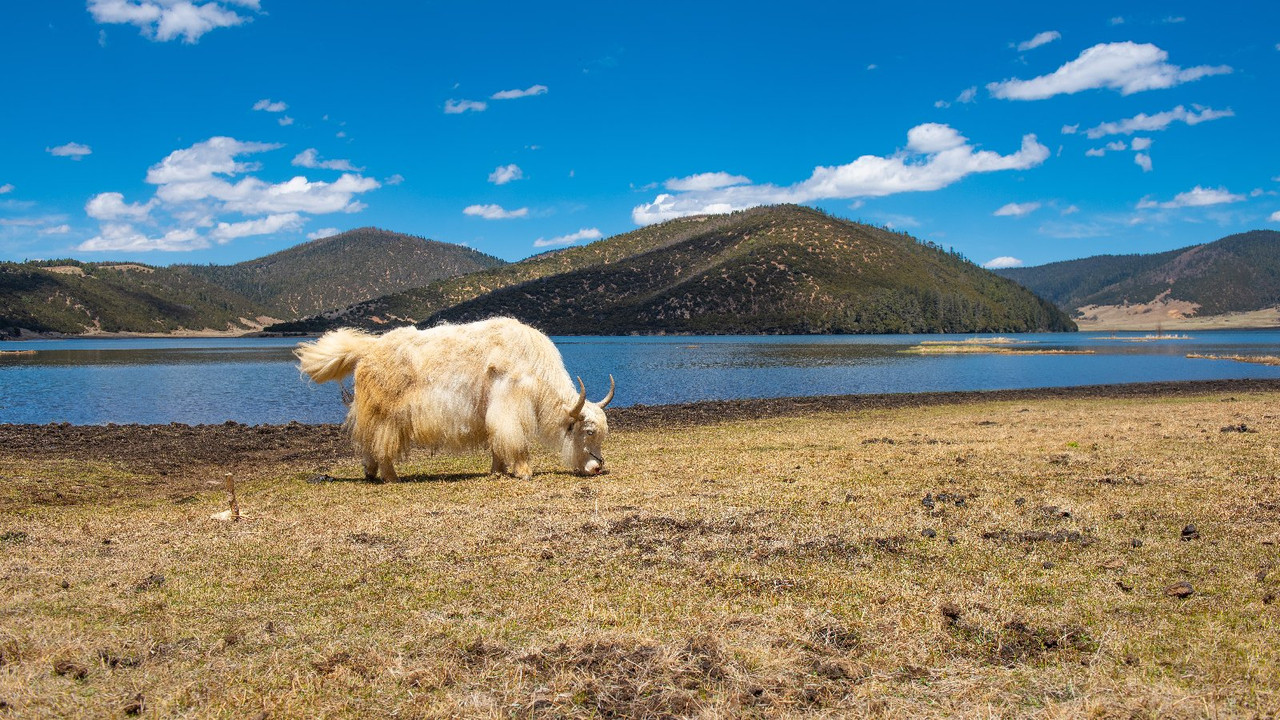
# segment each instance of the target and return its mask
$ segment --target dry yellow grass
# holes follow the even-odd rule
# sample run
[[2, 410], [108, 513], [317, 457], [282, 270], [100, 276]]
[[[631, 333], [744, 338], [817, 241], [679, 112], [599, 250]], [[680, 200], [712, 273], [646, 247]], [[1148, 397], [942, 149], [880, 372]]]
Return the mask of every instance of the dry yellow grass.
[[1229, 360], [1257, 364], [1276, 366], [1280, 366], [1280, 357], [1269, 355], [1265, 356], [1253, 355], [1246, 356], [1238, 355], [1206, 354], [1190, 353], [1185, 357], [1195, 359], [1206, 359]]
[[[220, 475], [210, 476], [209, 491], [179, 501], [126, 490], [137, 480], [109, 464], [0, 458], [4, 485], [32, 487], [108, 483], [124, 489], [84, 504], [23, 504], [10, 495], [0, 523], [0, 717], [110, 717], [133, 711], [147, 717], [817, 717], [880, 716], [1125, 717], [1273, 716], [1280, 704], [1280, 456], [1276, 393], [1187, 399], [1022, 401], [874, 411], [614, 434], [608, 449], [612, 474], [590, 480], [544, 471], [530, 483], [488, 477], [488, 459], [413, 456], [402, 484], [368, 485], [355, 461], [333, 467], [271, 466], [238, 481], [241, 523], [209, 520], [227, 502]], [[1189, 598], [1165, 594], [1178, 582], [1191, 583]], [[1190, 523], [1199, 537], [1180, 539]]]
[[926, 342], [905, 348], [902, 352], [909, 354], [984, 354], [1027, 355], [1068, 355], [1095, 354], [1094, 350], [1075, 350], [1044, 348], [1026, 348], [1010, 347], [1005, 344], [986, 345], [982, 344], [965, 344], [971, 341], [963, 341], [955, 343], [944, 343], [936, 341]]

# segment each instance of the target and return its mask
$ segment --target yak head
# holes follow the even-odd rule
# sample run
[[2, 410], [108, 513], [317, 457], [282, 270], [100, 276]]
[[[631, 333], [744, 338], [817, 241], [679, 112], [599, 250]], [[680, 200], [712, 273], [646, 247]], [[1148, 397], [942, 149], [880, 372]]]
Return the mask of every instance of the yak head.
[[608, 426], [604, 409], [614, 397], [614, 380], [610, 375], [610, 391], [598, 404], [586, 401], [586, 390], [582, 380], [578, 378], [580, 393], [573, 406], [568, 409], [567, 426], [562, 451], [562, 458], [565, 465], [580, 475], [597, 475], [605, 471], [602, 446], [608, 434]]

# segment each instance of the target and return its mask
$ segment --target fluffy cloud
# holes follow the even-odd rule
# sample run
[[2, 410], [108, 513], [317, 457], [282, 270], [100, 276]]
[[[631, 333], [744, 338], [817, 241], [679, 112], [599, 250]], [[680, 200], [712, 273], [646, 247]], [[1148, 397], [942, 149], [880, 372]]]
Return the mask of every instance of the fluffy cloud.
[[231, 6], [237, 6], [256, 11], [260, 9], [259, 0], [214, 0], [206, 2], [195, 0], [88, 0], [88, 10], [96, 22], [106, 24], [130, 24], [139, 28], [143, 36], [155, 41], [167, 41], [181, 37], [184, 43], [196, 43], [202, 35], [216, 28], [231, 27], [248, 22], [252, 19], [237, 13]]
[[297, 212], [271, 215], [251, 220], [233, 223], [219, 222], [208, 235], [219, 243], [225, 243], [233, 239], [242, 237], [271, 234], [285, 230], [297, 230], [305, 221]]
[[343, 159], [321, 160], [315, 148], [307, 148], [293, 158], [291, 164], [300, 167], [316, 169], [327, 169], [351, 172], [361, 172], [363, 168], [356, 167], [348, 160]]
[[262, 99], [253, 104], [253, 110], [275, 113], [286, 111], [288, 106], [284, 101], [273, 101], [269, 99]]
[[664, 184], [665, 189], [676, 191], [692, 191], [711, 190], [735, 185], [750, 184], [750, 180], [744, 176], [732, 175], [726, 172], [706, 172], [685, 177], [668, 179]]
[[101, 226], [99, 234], [76, 246], [79, 251], [149, 251], [153, 250], [172, 251], [187, 251], [209, 247], [209, 241], [193, 229], [180, 229], [172, 230], [159, 237], [151, 237], [128, 224], [107, 223]]
[[307, 238], [311, 240], [316, 240], [336, 235], [342, 232], [340, 229], [332, 227], [326, 227], [307, 234]]
[[401, 174], [397, 173], [387, 178], [383, 181], [385, 185], [390, 186], [394, 186], [402, 184], [404, 182], [404, 178]]
[[982, 267], [990, 269], [999, 269], [1019, 267], [1024, 264], [1022, 260], [1015, 257], [1007, 256], [1001, 256], [992, 259], [982, 264]]
[[563, 246], [572, 244], [582, 240], [593, 240], [600, 239], [602, 235], [601, 231], [597, 228], [585, 228], [573, 233], [548, 239], [539, 238], [533, 243], [535, 247], [542, 247]]
[[[1280, 222], [1280, 211], [1276, 211], [1271, 214], [1268, 219], [1271, 222]], [[1280, 45], [1278, 45], [1276, 50], [1280, 50]]]
[[490, 96], [490, 99], [498, 100], [515, 99], [546, 94], [548, 91], [548, 87], [540, 84], [536, 84], [524, 90], [517, 89], [500, 91]]
[[92, 150], [89, 146], [74, 142], [55, 147], [46, 147], [46, 152], [59, 157], [69, 157], [74, 160], [79, 160], [84, 156], [92, 154]]
[[1153, 166], [1151, 158], [1148, 154], [1139, 152], [1135, 155], [1134, 159], [1135, 163], [1141, 167], [1144, 172], [1150, 172]]
[[992, 216], [1003, 217], [1020, 217], [1025, 216], [1035, 211], [1041, 207], [1041, 203], [1037, 202], [1029, 202], [1025, 203], [1009, 203], [1001, 207], [994, 212]]
[[[78, 247], [87, 251], [182, 251], [209, 247], [211, 239], [221, 244], [240, 237], [296, 231], [307, 221], [307, 215], [359, 211], [365, 207], [355, 196], [381, 186], [376, 180], [348, 171], [332, 182], [312, 181], [301, 175], [281, 183], [270, 183], [248, 174], [260, 170], [260, 163], [242, 161], [243, 156], [276, 150], [279, 144], [240, 141], [229, 137], [215, 137], [173, 152], [148, 169], [145, 180], [156, 187], [154, 196], [145, 203], [126, 204], [121, 193], [110, 192], [97, 194], [86, 205], [86, 214], [102, 222], [99, 234]], [[314, 161], [315, 167], [346, 168], [347, 161], [321, 162], [314, 152], [303, 152], [301, 165]], [[152, 230], [135, 227], [143, 222], [153, 227], [167, 225], [172, 229], [158, 235]], [[234, 215], [226, 220], [218, 216]]]
[[525, 207], [509, 211], [496, 204], [488, 204], [484, 205], [472, 205], [463, 209], [464, 215], [479, 217], [490, 220], [521, 218], [528, 216], [528, 208]]
[[462, 100], [455, 100], [451, 99], [446, 101], [444, 108], [444, 114], [461, 114], [469, 111], [482, 112], [487, 109], [487, 103], [482, 101]]
[[1143, 151], [1149, 149], [1153, 142], [1151, 138], [1141, 137], [1132, 139], [1131, 148], [1135, 151]]
[[128, 204], [124, 203], [122, 194], [117, 192], [105, 192], [95, 196], [86, 203], [85, 210], [86, 214], [95, 219], [107, 221], [120, 220], [146, 220], [155, 204], [155, 199], [144, 204], [138, 203]]
[[1245, 196], [1231, 193], [1224, 188], [1204, 188], [1198, 185], [1191, 190], [1176, 195], [1171, 201], [1159, 202], [1144, 197], [1137, 205], [1137, 209], [1152, 209], [1156, 208], [1167, 209], [1190, 207], [1201, 207], [1238, 202], [1245, 200]]
[[43, 236], [56, 235], [62, 235], [69, 234], [71, 230], [70, 226], [64, 223], [60, 225], [48, 227], [39, 230], [39, 234]]
[[488, 175], [488, 182], [498, 185], [503, 185], [513, 181], [523, 179], [523, 173], [517, 164], [508, 164], [510, 165], [500, 166]]
[[1061, 38], [1061, 34], [1056, 31], [1045, 31], [1037, 34], [1031, 39], [1018, 44], [1016, 48], [1020, 51], [1025, 51], [1033, 49], [1057, 40]]
[[7, 194], [11, 192], [15, 189], [14, 185], [10, 183], [5, 184], [0, 186], [0, 195]]
[[930, 123], [909, 129], [907, 149], [889, 157], [865, 155], [845, 165], [816, 167], [807, 180], [785, 187], [768, 184], [746, 184], [659, 194], [652, 202], [634, 207], [631, 215], [637, 224], [646, 225], [688, 215], [727, 213], [760, 205], [783, 203], [801, 203], [819, 200], [885, 196], [905, 192], [938, 190], [974, 173], [1024, 169], [1040, 165], [1049, 155], [1049, 149], [1037, 142], [1034, 135], [1024, 135], [1020, 150], [1010, 155], [975, 149], [961, 134], [948, 126]]
[[1180, 105], [1171, 110], [1151, 115], [1141, 113], [1133, 117], [1114, 122], [1103, 123], [1086, 131], [1088, 137], [1094, 139], [1113, 134], [1131, 134], [1135, 132], [1160, 131], [1165, 129], [1174, 122], [1183, 122], [1189, 125], [1193, 125], [1221, 118], [1234, 116], [1234, 112], [1230, 109], [1219, 111], [1193, 104], [1193, 111], [1186, 110], [1184, 106]]
[[1169, 53], [1152, 44], [1137, 44], [1130, 41], [1096, 45], [1083, 51], [1077, 58], [1063, 65], [1052, 73], [1027, 80], [1013, 79], [988, 84], [987, 88], [993, 97], [1014, 100], [1041, 100], [1061, 94], [1072, 94], [1086, 90], [1104, 88], [1115, 90], [1125, 95], [1148, 90], [1168, 88], [1208, 76], [1229, 73], [1233, 70], [1228, 66], [1200, 66], [1184, 69], [1166, 62]]

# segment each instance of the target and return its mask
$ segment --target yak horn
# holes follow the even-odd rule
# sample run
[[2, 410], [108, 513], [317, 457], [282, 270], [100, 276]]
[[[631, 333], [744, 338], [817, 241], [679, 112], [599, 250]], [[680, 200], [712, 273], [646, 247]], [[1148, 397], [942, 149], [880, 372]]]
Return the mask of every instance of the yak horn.
[[581, 412], [586, 401], [586, 394], [585, 385], [579, 376], [577, 379], [580, 387], [580, 393], [573, 408], [569, 412], [570, 417], [576, 419], [581, 418]]
[[615, 385], [613, 376], [610, 374], [610, 389], [608, 393], [598, 404], [601, 409], [605, 408], [610, 403], [614, 396]]

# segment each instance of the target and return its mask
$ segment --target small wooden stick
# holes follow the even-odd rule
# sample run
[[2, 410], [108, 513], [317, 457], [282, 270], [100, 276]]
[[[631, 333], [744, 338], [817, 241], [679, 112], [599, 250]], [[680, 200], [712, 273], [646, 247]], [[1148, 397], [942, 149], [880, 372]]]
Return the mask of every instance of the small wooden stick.
[[230, 505], [232, 520], [237, 522], [241, 517], [235, 490], [235, 486], [234, 479], [231, 473], [226, 473], [226, 486], [230, 496]]

